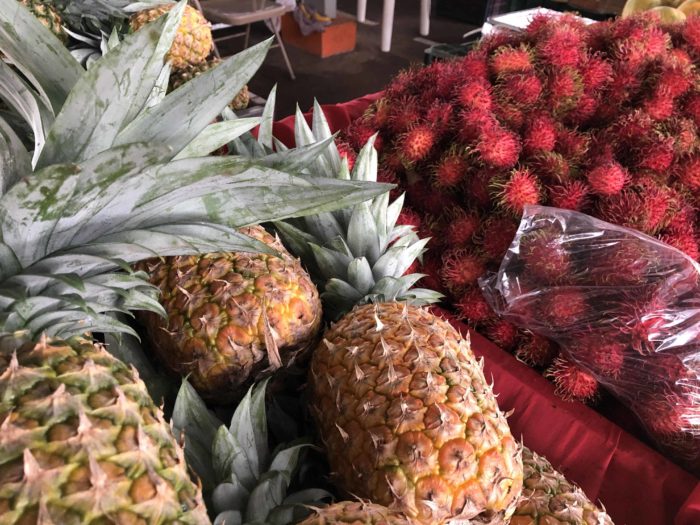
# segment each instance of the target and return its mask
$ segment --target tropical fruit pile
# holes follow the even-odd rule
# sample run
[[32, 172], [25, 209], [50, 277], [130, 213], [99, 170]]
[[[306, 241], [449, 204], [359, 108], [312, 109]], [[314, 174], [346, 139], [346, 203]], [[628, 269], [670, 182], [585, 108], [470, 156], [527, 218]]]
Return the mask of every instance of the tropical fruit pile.
[[[459, 520], [474, 523], [612, 523], [609, 517], [541, 458], [517, 443], [469, 344], [454, 327], [423, 308], [440, 297], [434, 290], [413, 288], [421, 276], [406, 273], [426, 247], [412, 227], [397, 224], [404, 199], [390, 200], [387, 185], [377, 183], [377, 155], [371, 140], [356, 157], [352, 171], [340, 155], [319, 107], [311, 129], [297, 117], [297, 149], [286, 149], [272, 137], [274, 92], [261, 119], [237, 119], [225, 107], [263, 60], [270, 41], [221, 62], [170, 93], [166, 93], [176, 29], [187, 14], [185, 0], [122, 40], [85, 72], [54, 35], [15, 0], [0, 0], [0, 29], [0, 47], [11, 65], [0, 66], [0, 97], [5, 105], [0, 119], [0, 523], [234, 524], [383, 522], [434, 524]], [[334, 494], [366, 498], [321, 509], [334, 495], [319, 488], [295, 489], [314, 467], [303, 427], [275, 405], [284, 390], [298, 399], [298, 384], [280, 371], [309, 382], [306, 397], [296, 405], [312, 424], [335, 481]], [[181, 386], [174, 404], [163, 398], [150, 396], [162, 381]], [[260, 222], [270, 223], [309, 273]], [[225, 144], [233, 155], [210, 156]], [[138, 329], [149, 343], [142, 347], [135, 337]], [[140, 327], [129, 316], [140, 311]]]
[[[697, 209], [700, 186], [700, 155], [698, 135], [700, 96], [696, 63], [700, 58], [700, 17], [691, 17], [683, 24], [663, 25], [653, 13], [589, 25], [574, 16], [536, 17], [524, 32], [500, 32], [489, 38], [463, 58], [405, 71], [397, 76], [368, 112], [349, 127], [344, 138], [355, 148], [370, 135], [378, 133], [376, 144], [380, 151], [380, 180], [398, 183], [413, 211], [406, 211], [400, 222], [415, 225], [424, 236], [430, 236], [429, 251], [418, 270], [429, 275], [422, 283], [442, 291], [457, 312], [503, 348], [513, 350], [520, 360], [543, 369], [553, 364], [559, 349], [545, 338], [518, 330], [493, 314], [480, 292], [477, 279], [498, 268], [515, 234], [525, 205], [538, 204], [579, 211], [653, 236], [697, 259], [699, 255]], [[557, 252], [548, 250], [545, 241], [531, 246], [528, 257], [541, 258], [546, 271], [563, 272]], [[595, 380], [581, 368], [554, 366], [547, 373], [557, 379], [565, 375], [595, 391]], [[578, 392], [560, 389], [567, 398]]]

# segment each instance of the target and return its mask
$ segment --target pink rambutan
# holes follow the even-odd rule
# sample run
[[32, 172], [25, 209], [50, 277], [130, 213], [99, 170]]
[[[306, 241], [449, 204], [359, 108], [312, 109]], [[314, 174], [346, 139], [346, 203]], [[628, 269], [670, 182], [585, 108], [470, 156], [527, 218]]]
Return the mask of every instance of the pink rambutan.
[[552, 26], [545, 37], [536, 43], [536, 48], [537, 54], [543, 62], [555, 68], [576, 67], [582, 60], [585, 54], [583, 49], [581, 37], [579, 33], [564, 25], [560, 26]]
[[583, 362], [593, 371], [599, 376], [614, 379], [619, 378], [624, 363], [626, 346], [621, 343], [613, 341], [608, 341], [603, 338], [597, 338], [590, 341], [584, 341], [577, 344], [576, 348], [571, 350], [577, 359]]
[[625, 143], [633, 143], [639, 140], [639, 137], [646, 137], [650, 135], [654, 132], [654, 120], [646, 113], [638, 109], [628, 113], [624, 113], [615, 120], [611, 125], [610, 129], [612, 137]]
[[475, 79], [488, 80], [488, 65], [485, 53], [478, 51], [476, 51], [468, 54], [458, 62], [455, 62], [459, 68], [464, 79]]
[[680, 230], [676, 231], [670, 231], [660, 236], [661, 241], [681, 251], [696, 261], [700, 258], [700, 250], [698, 246], [698, 239], [696, 234], [693, 230], [689, 229], [685, 231]]
[[388, 119], [388, 128], [395, 134], [400, 134], [405, 132], [417, 124], [417, 122], [421, 121], [422, 115], [420, 108], [419, 103], [415, 97], [404, 96], [397, 99], [391, 106], [391, 113]]
[[388, 101], [383, 98], [374, 102], [367, 112], [367, 116], [370, 120], [371, 125], [376, 128], [381, 129], [388, 126], [391, 115], [391, 110]]
[[559, 185], [551, 186], [549, 189], [550, 204], [555, 207], [565, 209], [580, 211], [584, 210], [588, 205], [590, 198], [590, 188], [584, 182], [578, 181], [570, 181]]
[[461, 319], [473, 324], [477, 324], [482, 323], [494, 317], [494, 313], [478, 287], [472, 286], [461, 293], [455, 305]]
[[441, 280], [445, 287], [453, 294], [457, 296], [470, 287], [476, 285], [477, 281], [485, 272], [485, 267], [483, 259], [474, 253], [462, 248], [454, 248], [445, 253], [442, 258], [443, 264], [440, 273]]
[[475, 171], [471, 171], [466, 178], [463, 184], [464, 194], [469, 204], [474, 205], [478, 208], [486, 208], [490, 206], [491, 202], [491, 196], [489, 189], [491, 182], [498, 174], [498, 170], [480, 169]]
[[526, 126], [523, 135], [523, 151], [527, 154], [532, 154], [536, 152], [547, 151], [552, 151], [555, 147], [557, 136], [557, 131], [555, 123], [548, 115], [538, 115], [530, 120]]
[[397, 225], [408, 225], [413, 227], [417, 231], [421, 228], [422, 222], [421, 216], [417, 212], [412, 209], [408, 207], [404, 206], [402, 209], [396, 222]]
[[633, 285], [637, 286], [645, 282], [646, 276], [653, 264], [654, 254], [652, 250], [638, 242], [628, 238], [618, 238], [611, 241], [597, 256], [596, 264], [588, 266], [585, 277], [591, 282], [598, 286], [620, 287]]
[[495, 128], [491, 129], [483, 129], [475, 149], [478, 153], [481, 160], [487, 165], [496, 168], [501, 168], [505, 169], [513, 167], [517, 163], [520, 153], [521, 147], [518, 137], [514, 133], [502, 128]]
[[499, 121], [507, 127], [513, 130], [520, 130], [525, 123], [526, 117], [525, 109], [522, 106], [504, 98], [501, 98], [495, 106], [494, 109], [494, 113]]
[[541, 196], [541, 188], [540, 183], [536, 176], [528, 169], [514, 169], [503, 182], [498, 182], [493, 185], [499, 205], [505, 210], [517, 216], [521, 216], [525, 206], [529, 204], [539, 204]]
[[497, 86], [498, 91], [517, 104], [527, 106], [535, 104], [541, 95], [543, 88], [542, 83], [538, 77], [533, 73], [526, 73], [522, 74], [515, 74], [504, 76]]
[[443, 213], [445, 209], [456, 207], [458, 204], [453, 195], [438, 190], [426, 191], [426, 186], [418, 180], [415, 184], [407, 184], [406, 188], [407, 202], [413, 207], [423, 212], [438, 216]]
[[653, 61], [666, 53], [670, 45], [670, 37], [655, 23], [650, 23], [641, 17], [636, 17], [626, 29], [623, 23], [617, 25], [616, 30], [619, 39], [615, 44], [616, 58], [622, 62], [629, 68], [639, 68], [643, 65]]
[[400, 139], [399, 150], [403, 159], [408, 162], [416, 162], [424, 159], [429, 156], [435, 143], [437, 138], [435, 132], [430, 126], [423, 124], [418, 124], [409, 129]]
[[557, 137], [555, 151], [561, 154], [571, 162], [576, 162], [586, 156], [589, 150], [591, 142], [591, 138], [589, 134], [566, 128], [561, 128], [557, 130]]
[[486, 81], [472, 80], [467, 82], [457, 88], [457, 99], [462, 106], [467, 110], [484, 111], [490, 111], [493, 106], [493, 99], [490, 85]]
[[556, 227], [544, 227], [530, 232], [520, 238], [520, 257], [524, 265], [523, 274], [546, 285], [563, 282], [572, 272], [572, 264], [570, 255], [562, 241], [562, 232]]
[[657, 80], [656, 91], [664, 94], [668, 97], [674, 99], [682, 95], [688, 91], [692, 85], [692, 76], [689, 68], [670, 65], [663, 68]]
[[556, 344], [548, 339], [542, 336], [528, 332], [525, 332], [522, 336], [515, 351], [516, 358], [530, 366], [539, 367], [546, 367], [557, 357], [559, 350]]
[[458, 137], [463, 144], [468, 144], [478, 139], [484, 133], [490, 130], [498, 129], [499, 125], [492, 113], [483, 111], [465, 110], [460, 113], [458, 127]]
[[516, 48], [511, 46], [504, 46], [500, 47], [493, 52], [490, 57], [490, 68], [494, 75], [499, 76], [505, 75], [510, 73], [525, 72], [533, 71], [534, 65], [532, 59], [531, 51], [526, 46], [522, 45]]
[[469, 167], [465, 158], [455, 152], [447, 152], [434, 167], [431, 175], [432, 179], [432, 183], [434, 187], [444, 189], [451, 189], [457, 187], [465, 177]]
[[[346, 132], [347, 141], [354, 149], [359, 151], [369, 140], [372, 136], [376, 134], [378, 130], [362, 120], [357, 120], [350, 125]], [[375, 138], [374, 146], [377, 151], [380, 152], [384, 143], [380, 135]]]
[[490, 261], [500, 262], [513, 241], [518, 228], [518, 223], [509, 217], [493, 215], [483, 223], [481, 228], [475, 238], [476, 243], [480, 246], [481, 250]]
[[589, 58], [582, 67], [581, 72], [581, 77], [585, 93], [594, 93], [605, 87], [612, 77], [613, 69], [612, 65], [600, 55], [596, 55]]
[[676, 167], [675, 174], [679, 183], [692, 192], [700, 192], [700, 156], [695, 155], [685, 159], [684, 159], [682, 163]]
[[390, 199], [395, 200], [403, 191], [403, 183], [399, 178], [395, 171], [392, 170], [385, 166], [379, 169], [377, 175], [377, 181], [381, 183], [392, 184], [396, 186], [395, 188], [390, 191]]
[[642, 103], [641, 108], [653, 119], [659, 121], [667, 119], [674, 113], [675, 107], [675, 100], [664, 92], [656, 91]]
[[537, 154], [530, 159], [529, 164], [538, 177], [548, 182], [555, 182], [560, 183], [569, 180], [570, 176], [570, 166], [566, 159], [559, 153], [548, 151], [550, 152], [542, 152]]
[[692, 119], [696, 126], [700, 127], [700, 92], [694, 91], [685, 98], [683, 109], [683, 114], [688, 117]]
[[436, 61], [425, 68], [429, 72], [433, 79], [435, 97], [445, 100], [450, 98], [454, 90], [454, 86], [459, 84], [463, 76], [458, 63], [451, 61]]
[[510, 350], [515, 346], [518, 336], [518, 328], [508, 321], [501, 319], [493, 319], [486, 323], [483, 329], [483, 332], [486, 337], [501, 348], [505, 350]]
[[572, 401], [576, 400], [585, 403], [591, 403], [597, 398], [599, 389], [599, 384], [595, 377], [583, 369], [573, 362], [563, 357], [557, 357], [550, 368], [545, 373], [546, 377], [551, 378], [555, 384], [555, 394], [567, 401]]
[[689, 17], [683, 25], [682, 35], [687, 45], [689, 51], [697, 57], [700, 56], [700, 19], [697, 17]]
[[587, 172], [586, 177], [593, 193], [604, 196], [610, 196], [619, 193], [629, 181], [630, 177], [626, 169], [618, 163], [612, 160], [597, 165]]
[[681, 117], [671, 118], [666, 124], [666, 134], [674, 139], [674, 153], [676, 157], [681, 157], [694, 154], [698, 148], [699, 143], [698, 129], [692, 119]]
[[562, 288], [561, 290], [554, 290], [541, 302], [539, 315], [549, 323], [553, 329], [570, 329], [583, 322], [586, 317], [589, 313], [589, 307], [584, 294], [578, 290]]
[[444, 233], [446, 242], [448, 246], [464, 246], [471, 242], [472, 238], [479, 228], [481, 223], [479, 215], [475, 211], [468, 212], [461, 208], [457, 208], [447, 213], [448, 221]]
[[[662, 394], [649, 392], [650, 394], [639, 396], [632, 407], [655, 439], [674, 438], [679, 441], [683, 439], [678, 434], [688, 433], [690, 435], [698, 430], [700, 418], [700, 407], [694, 394], [681, 395], [677, 393], [667, 392]], [[700, 443], [696, 440], [693, 454], [697, 457]]]
[[582, 80], [575, 70], [569, 68], [552, 71], [548, 79], [548, 90], [552, 106], [555, 112], [567, 111], [575, 105], [582, 93]]
[[577, 102], [566, 115], [565, 121], [570, 125], [574, 125], [581, 126], [588, 123], [595, 115], [598, 109], [600, 102], [597, 95], [583, 93]]
[[434, 101], [427, 109], [425, 118], [426, 122], [430, 122], [435, 131], [439, 135], [449, 132], [452, 127], [453, 123], [452, 123], [454, 111], [453, 105], [451, 103], [438, 101]]

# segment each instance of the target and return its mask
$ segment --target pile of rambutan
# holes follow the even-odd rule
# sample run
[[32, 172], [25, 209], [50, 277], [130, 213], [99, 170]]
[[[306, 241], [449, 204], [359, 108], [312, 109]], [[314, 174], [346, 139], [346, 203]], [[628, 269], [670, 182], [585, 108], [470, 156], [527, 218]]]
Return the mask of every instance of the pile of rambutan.
[[[651, 235], [697, 259], [700, 255], [697, 205], [700, 191], [700, 17], [689, 17], [685, 23], [665, 25], [651, 12], [635, 16], [587, 25], [574, 15], [537, 16], [524, 32], [500, 32], [485, 39], [465, 57], [402, 71], [387, 87], [382, 97], [344, 131], [344, 139], [358, 149], [370, 135], [378, 133], [377, 147], [380, 155], [380, 180], [398, 185], [410, 207], [421, 216], [421, 235], [432, 237], [422, 268], [427, 284], [447, 294], [447, 304], [463, 319], [526, 362], [543, 370], [558, 384], [562, 397], [593, 401], [599, 385], [578, 363], [557, 361], [558, 351], [533, 342], [532, 334], [513, 328], [485, 307], [477, 286], [478, 277], [498, 268], [516, 232], [525, 205], [537, 204], [578, 211]], [[534, 240], [526, 255], [546, 275], [568, 272], [545, 237]], [[551, 313], [564, 323], [571, 313], [557, 308]], [[629, 265], [630, 271], [644, 271], [643, 261]], [[569, 298], [565, 308], [576, 310], [575, 298]], [[614, 369], [615, 358], [605, 365]]]
[[[700, 195], [700, 78], [696, 65], [700, 58], [700, 17], [691, 17], [684, 24], [664, 25], [652, 14], [647, 14], [588, 25], [574, 15], [537, 16], [523, 33], [500, 32], [484, 40], [465, 57], [403, 71], [390, 84], [382, 97], [344, 131], [344, 139], [357, 149], [374, 133], [380, 134], [375, 144], [380, 154], [380, 180], [393, 183], [406, 193], [408, 206], [421, 215], [421, 234], [432, 237], [421, 271], [429, 275], [430, 285], [446, 293], [454, 310], [483, 333], [501, 339], [508, 330], [485, 308], [477, 287], [477, 278], [498, 267], [514, 236], [525, 205], [538, 204], [579, 211], [652, 235], [698, 259], [699, 255], [697, 202]], [[541, 358], [528, 355], [529, 334], [521, 333], [508, 343], [525, 362], [546, 364]], [[556, 267], [555, 252], [541, 271], [567, 271]], [[532, 256], [537, 258], [540, 248], [533, 246]]]
[[[637, 413], [651, 436], [671, 455], [690, 470], [700, 473], [700, 266], [684, 253], [635, 230], [610, 224], [578, 212], [543, 206], [527, 206], [516, 236], [498, 271], [480, 280], [487, 301], [505, 322], [532, 331], [516, 350], [515, 355], [528, 364], [540, 366], [553, 361], [545, 373], [556, 383], [556, 392], [566, 398], [576, 398], [584, 401], [595, 398], [601, 385]], [[558, 358], [552, 342], [560, 349]]]

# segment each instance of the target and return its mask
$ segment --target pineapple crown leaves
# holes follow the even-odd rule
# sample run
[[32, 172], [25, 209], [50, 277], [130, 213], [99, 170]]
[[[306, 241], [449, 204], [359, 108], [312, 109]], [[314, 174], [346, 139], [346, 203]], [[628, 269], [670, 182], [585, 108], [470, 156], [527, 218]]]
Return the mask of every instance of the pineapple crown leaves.
[[[209, 149], [250, 127], [254, 122], [245, 120], [226, 122], [226, 129], [207, 127], [213, 115], [226, 105], [229, 95], [247, 80], [262, 59], [267, 45], [250, 49], [165, 96], [154, 90], [163, 79], [163, 61], [184, 2], [165, 16], [125, 39], [75, 82], [45, 136], [46, 144], [33, 159], [38, 167], [33, 173], [28, 150], [9, 122], [0, 118], [0, 159], [13, 159], [0, 165], [0, 305], [0, 331], [28, 330], [35, 336], [42, 332], [65, 337], [89, 331], [133, 331], [111, 315], [140, 307], [163, 314], [145, 274], [131, 271], [128, 264], [154, 256], [230, 251], [269, 251], [266, 246], [234, 231], [236, 227], [327, 210], [366, 199], [385, 191], [381, 186], [329, 179], [309, 181], [243, 157], [204, 157]], [[18, 113], [34, 114], [29, 107], [44, 108], [35, 121], [35, 139], [56, 110], [38, 87], [28, 84], [12, 68], [0, 68], [0, 97]], [[7, 13], [15, 13], [27, 29], [26, 38], [42, 37], [48, 30], [32, 18], [26, 21], [15, 0], [0, 0], [0, 24], [5, 27]], [[24, 82], [26, 101], [8, 96], [16, 82]], [[185, 126], [176, 126], [167, 119], [174, 112], [184, 117]], [[107, 95], [116, 74], [121, 79], [113, 99]], [[176, 137], [157, 120], [161, 118], [182, 132]], [[0, 32], [0, 49], [6, 49], [6, 35]], [[82, 106], [93, 108], [81, 119]], [[100, 275], [121, 268], [120, 275]], [[36, 64], [28, 64], [26, 71], [34, 71]], [[88, 137], [80, 127], [92, 130]]]
[[279, 446], [270, 454], [269, 447], [265, 395], [267, 380], [252, 386], [236, 409], [228, 428], [209, 411], [194, 389], [185, 379], [182, 384], [175, 403], [172, 420], [175, 433], [183, 435], [186, 460], [201, 479], [205, 496], [215, 524], [285, 524], [295, 522], [303, 511], [301, 505], [317, 502], [331, 495], [321, 489], [309, 489], [287, 495], [302, 449], [311, 445], [301, 440]]
[[[326, 313], [332, 318], [336, 319], [351, 309], [355, 304], [371, 301], [411, 300], [419, 304], [428, 304], [439, 300], [440, 294], [431, 290], [412, 288], [423, 275], [419, 274], [404, 275], [413, 262], [424, 252], [428, 239], [419, 239], [411, 226], [396, 225], [403, 203], [403, 195], [391, 203], [386, 192], [370, 200], [331, 212], [312, 215], [293, 221], [275, 223], [284, 242], [307, 266], [322, 292]], [[307, 171], [314, 177], [333, 173], [338, 180], [375, 182], [377, 178], [377, 154], [371, 138], [358, 155], [351, 173], [334, 144], [308, 166]], [[304, 145], [333, 137], [320, 105], [315, 103], [312, 118], [312, 130], [297, 107], [295, 137], [297, 145]]]

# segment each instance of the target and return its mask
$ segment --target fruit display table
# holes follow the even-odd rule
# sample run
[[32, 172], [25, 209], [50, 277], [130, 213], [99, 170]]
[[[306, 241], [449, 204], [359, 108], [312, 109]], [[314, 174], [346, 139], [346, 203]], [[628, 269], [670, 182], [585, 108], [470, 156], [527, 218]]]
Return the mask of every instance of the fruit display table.
[[[501, 409], [513, 412], [509, 420], [514, 436], [521, 436], [525, 445], [545, 456], [570, 479], [580, 485], [591, 499], [600, 500], [617, 524], [640, 525], [697, 525], [700, 521], [700, 480], [679, 467], [645, 444], [629, 413], [618, 406], [605, 411], [609, 418], [580, 403], [566, 402], [555, 396], [553, 385], [540, 375], [458, 321], [450, 320], [465, 334], [469, 331], [474, 352], [483, 359], [486, 377], [492, 377]], [[333, 130], [342, 130], [355, 118], [361, 115], [370, 103], [382, 94], [376, 93], [342, 104], [323, 107]], [[290, 146], [294, 143], [293, 127], [294, 117], [288, 117], [275, 124], [275, 135]], [[443, 315], [449, 318], [449, 313], [442, 311]]]

